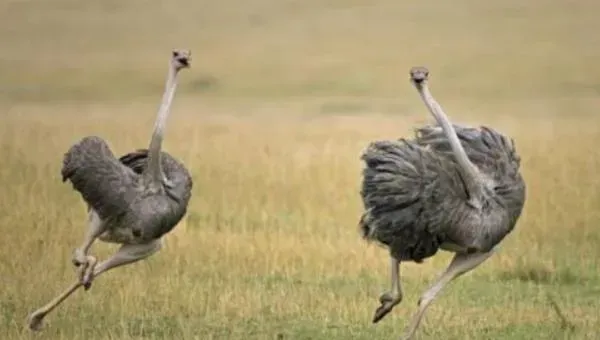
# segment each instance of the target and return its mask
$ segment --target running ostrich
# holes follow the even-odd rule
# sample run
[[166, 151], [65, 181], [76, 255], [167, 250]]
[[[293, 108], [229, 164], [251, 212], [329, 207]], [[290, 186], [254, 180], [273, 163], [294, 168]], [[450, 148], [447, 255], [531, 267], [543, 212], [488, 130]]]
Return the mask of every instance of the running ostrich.
[[[63, 181], [70, 180], [75, 190], [79, 192], [88, 207], [88, 229], [81, 246], [74, 251], [72, 262], [78, 267], [78, 281], [53, 300], [29, 316], [29, 327], [33, 330], [41, 329], [44, 317], [81, 286], [87, 291], [90, 287], [93, 279], [105, 271], [146, 258], [160, 250], [163, 236], [174, 228], [186, 213], [188, 203], [191, 196], [192, 182], [191, 176], [183, 164], [167, 153], [161, 151], [164, 129], [176, 88], [178, 71], [189, 67], [191, 53], [186, 50], [173, 50], [165, 90], [148, 150], [141, 149], [125, 155], [117, 160], [104, 139], [93, 136], [86, 137], [71, 147], [64, 157], [62, 171]], [[121, 248], [110, 258], [97, 264], [96, 258], [88, 253], [95, 239], [106, 242], [122, 244]]]
[[365, 209], [359, 224], [364, 238], [387, 247], [390, 253], [391, 290], [380, 295], [380, 305], [374, 313], [373, 323], [377, 323], [395, 307], [403, 298], [400, 280], [400, 263], [404, 261], [422, 262], [435, 254], [440, 249], [456, 253], [449, 266], [420, 298], [418, 308], [405, 332], [404, 339], [412, 339], [427, 308], [447, 284], [457, 277], [475, 268], [491, 256], [505, 236], [512, 231], [523, 209], [525, 198], [525, 184], [519, 172], [520, 158], [517, 154], [513, 141], [488, 127], [472, 128], [452, 124], [430, 92], [428, 85], [429, 71], [423, 67], [413, 67], [410, 72], [410, 78], [428, 109], [440, 126], [427, 126], [417, 129], [414, 140], [380, 141], [371, 143], [363, 154], [362, 159], [366, 163], [361, 194]]

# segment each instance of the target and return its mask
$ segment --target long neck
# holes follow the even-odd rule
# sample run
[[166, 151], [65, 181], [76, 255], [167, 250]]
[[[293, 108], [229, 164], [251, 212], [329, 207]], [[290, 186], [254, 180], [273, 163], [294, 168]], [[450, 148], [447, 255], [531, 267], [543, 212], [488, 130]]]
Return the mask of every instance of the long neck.
[[445, 134], [448, 139], [453, 153], [459, 166], [459, 170], [465, 182], [471, 198], [476, 198], [481, 189], [481, 183], [478, 169], [475, 166], [469, 159], [466, 152], [462, 146], [453, 126], [441, 107], [433, 97], [426, 82], [416, 85], [420, 95], [428, 109], [442, 128]]
[[145, 173], [145, 177], [149, 185], [162, 185], [163, 177], [163, 173], [161, 159], [161, 150], [163, 137], [166, 123], [170, 110], [177, 84], [177, 70], [172, 66], [170, 66], [168, 76], [166, 81], [165, 90], [155, 123], [153, 132], [148, 151], [148, 164]]

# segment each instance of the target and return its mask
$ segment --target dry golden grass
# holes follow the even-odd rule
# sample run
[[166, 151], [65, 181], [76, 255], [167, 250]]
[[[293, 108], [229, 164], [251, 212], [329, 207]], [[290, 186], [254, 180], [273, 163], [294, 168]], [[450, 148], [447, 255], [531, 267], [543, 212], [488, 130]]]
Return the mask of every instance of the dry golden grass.
[[[418, 295], [449, 258], [443, 253], [422, 265], [405, 265], [404, 276], [407, 299], [386, 322], [372, 328], [368, 323], [379, 293], [387, 282], [386, 251], [364, 244], [357, 234], [359, 170], [358, 153], [369, 140], [407, 134], [411, 125], [422, 120], [421, 116], [342, 116], [305, 119], [290, 108], [281, 108], [291, 114], [283, 118], [265, 114], [248, 117], [197, 115], [199, 104], [185, 100], [176, 105], [167, 140], [167, 149], [184, 160], [192, 170], [196, 184], [188, 218], [167, 238], [167, 248], [147, 262], [114, 271], [101, 278], [89, 293], [80, 293], [52, 316], [43, 336], [68, 339], [80, 336], [99, 338], [274, 338], [278, 332], [293, 338], [317, 338], [389, 336], [409, 317]], [[434, 339], [449, 331], [449, 338], [467, 335], [479, 340], [482, 335], [528, 338], [532, 332], [559, 332], [559, 323], [544, 294], [553, 293], [583, 339], [600, 325], [597, 314], [598, 272], [598, 184], [594, 177], [600, 158], [595, 146], [600, 140], [597, 126], [571, 118], [555, 118], [551, 124], [535, 118], [500, 118], [484, 119], [514, 136], [523, 157], [524, 171], [529, 187], [529, 198], [523, 219], [500, 253], [476, 271], [453, 285], [431, 310], [424, 330]], [[120, 154], [146, 143], [152, 118], [145, 105], [83, 108], [65, 105], [48, 110], [47, 106], [27, 105], [12, 107], [17, 114], [5, 118], [0, 137], [5, 164], [0, 173], [0, 180], [6, 193], [2, 197], [4, 235], [0, 242], [4, 287], [2, 291], [3, 325], [13, 338], [29, 338], [22, 324], [24, 316], [74, 279], [74, 272], [69, 262], [72, 249], [79, 243], [84, 229], [84, 207], [78, 196], [59, 180], [60, 156], [77, 136], [96, 133], [105, 136]], [[96, 252], [106, 257], [108, 246], [101, 244]], [[64, 127], [66, 121], [77, 121], [75, 125]]]
[[[491, 125], [515, 138], [529, 190], [523, 217], [498, 254], [471, 274], [456, 280], [430, 309], [419, 333], [421, 339], [593, 339], [599, 328], [600, 186], [597, 177], [600, 160], [599, 84], [598, 4], [590, 0], [570, 4], [550, 0], [528, 4], [515, 1], [487, 3], [463, 0], [443, 5], [436, 2], [301, 1], [250, 0], [157, 2], [150, 8], [142, 1], [89, 3], [61, 0], [38, 2], [3, 0], [0, 7], [5, 17], [0, 23], [0, 109], [1, 185], [0, 208], [0, 333], [7, 339], [376, 339], [397, 337], [412, 313], [421, 292], [450, 258], [442, 253], [421, 265], [403, 265], [405, 301], [376, 327], [369, 323], [380, 292], [388, 287], [387, 252], [360, 240], [356, 226], [360, 213], [360, 153], [370, 140], [410, 135], [413, 126], [430, 121], [406, 79], [409, 66], [426, 63], [432, 71], [432, 89], [455, 121]], [[196, 183], [186, 219], [167, 237], [165, 249], [147, 261], [112, 271], [99, 279], [88, 293], [79, 292], [50, 316], [44, 333], [32, 335], [24, 326], [25, 317], [76, 278], [69, 257], [85, 232], [85, 208], [78, 195], [59, 180], [62, 153], [81, 136], [93, 134], [106, 138], [118, 155], [147, 144], [163, 78], [165, 59], [171, 46], [190, 47], [194, 52], [193, 70], [184, 73], [166, 137], [166, 149], [189, 165]], [[548, 301], [548, 294], [554, 297], [575, 330], [561, 330], [560, 320]], [[108, 256], [114, 247], [98, 243], [93, 251], [100, 257]]]

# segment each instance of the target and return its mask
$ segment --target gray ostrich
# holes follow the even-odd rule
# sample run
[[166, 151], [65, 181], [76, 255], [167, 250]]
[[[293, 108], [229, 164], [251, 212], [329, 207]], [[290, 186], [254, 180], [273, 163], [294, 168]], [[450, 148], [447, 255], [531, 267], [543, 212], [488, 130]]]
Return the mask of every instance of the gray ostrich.
[[[118, 160], [114, 155], [105, 141], [99, 137], [89, 136], [84, 138], [70, 148], [64, 157], [62, 171], [63, 181], [70, 180], [75, 190], [79, 192], [88, 206], [89, 226], [82, 245], [74, 251], [73, 262], [78, 268], [79, 280], [49, 303], [36, 311], [29, 316], [29, 328], [35, 331], [41, 328], [44, 317], [81, 286], [86, 290], [90, 288], [93, 278], [110, 269], [144, 259], [158, 251], [162, 245], [162, 236], [172, 230], [186, 213], [188, 203], [191, 196], [192, 182], [191, 176], [183, 164], [167, 153], [161, 151], [164, 129], [177, 84], [177, 75], [180, 70], [189, 67], [190, 51], [176, 50], [172, 53], [165, 90], [154, 128], [149, 149], [141, 149], [125, 155]], [[115, 255], [104, 261], [97, 264], [96, 257], [89, 255], [89, 250], [96, 239], [106, 242], [117, 243], [122, 245]]]
[[440, 249], [456, 253], [448, 267], [425, 293], [420, 298], [418, 308], [405, 332], [404, 339], [412, 339], [427, 308], [447, 284], [457, 277], [473, 269], [490, 257], [504, 237], [512, 231], [523, 209], [525, 198], [525, 184], [519, 172], [520, 159], [516, 152], [513, 141], [488, 127], [472, 128], [452, 124], [430, 92], [428, 86], [428, 69], [416, 66], [410, 70], [411, 81], [418, 91], [428, 109], [440, 126], [426, 126], [418, 129], [414, 140], [380, 141], [371, 143], [362, 155], [365, 165], [361, 194], [365, 209], [359, 224], [364, 238], [369, 241], [375, 241], [389, 249], [391, 260], [391, 290], [382, 294], [380, 298], [380, 305], [375, 312], [373, 322], [378, 322], [401, 302], [403, 296], [399, 277], [401, 261], [412, 261], [418, 263], [432, 256]]

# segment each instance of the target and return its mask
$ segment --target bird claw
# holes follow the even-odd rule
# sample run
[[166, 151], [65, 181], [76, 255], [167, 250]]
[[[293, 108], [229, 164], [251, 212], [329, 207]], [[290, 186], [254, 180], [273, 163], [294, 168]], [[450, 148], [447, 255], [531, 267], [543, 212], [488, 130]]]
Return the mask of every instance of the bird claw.
[[373, 321], [371, 322], [376, 323], [382, 319], [398, 304], [402, 301], [402, 296], [399, 294], [385, 293], [381, 295], [380, 300], [381, 305], [377, 308], [374, 314]]
[[92, 265], [91, 267], [90, 265], [81, 279], [81, 282], [85, 291], [89, 290], [91, 288], [92, 282], [94, 277], [93, 272], [94, 269]]
[[80, 283], [81, 283], [86, 291], [91, 287], [92, 281], [94, 277], [94, 271], [97, 260], [94, 256], [88, 255], [87, 256], [77, 257], [74, 258], [74, 264], [76, 259], [79, 264], [78, 267], [78, 275]]
[[28, 326], [30, 330], [35, 331], [40, 331], [43, 327], [43, 320], [46, 314], [34, 313], [28, 317]]
[[91, 287], [92, 283], [91, 279], [90, 281], [82, 281], [82, 284], [85, 291], [89, 290]]
[[387, 304], [383, 304], [377, 308], [374, 314], [374, 316], [372, 322], [375, 323], [379, 322], [385, 316], [393, 309], [393, 305]]

